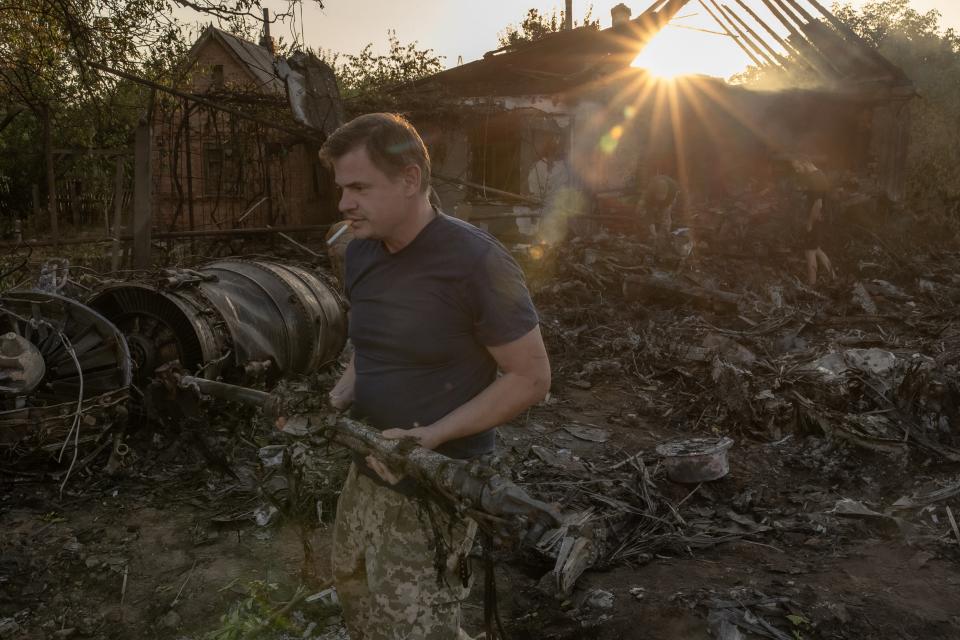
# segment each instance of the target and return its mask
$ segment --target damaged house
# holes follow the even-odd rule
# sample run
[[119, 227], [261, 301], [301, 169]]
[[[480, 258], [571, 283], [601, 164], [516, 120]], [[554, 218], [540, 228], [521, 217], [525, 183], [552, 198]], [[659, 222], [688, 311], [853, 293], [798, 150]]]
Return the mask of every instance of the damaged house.
[[322, 224], [336, 218], [336, 202], [331, 177], [318, 160], [318, 150], [324, 139], [344, 120], [338, 92], [331, 68], [310, 54], [296, 53], [285, 59], [277, 55], [267, 26], [258, 45], [208, 25], [189, 52], [184, 95], [199, 96], [202, 101], [163, 94], [158, 96], [152, 117], [151, 161], [154, 228], [166, 231]]
[[[641, 50], [689, 1], [659, 0], [634, 19], [627, 5], [614, 6], [612, 28], [581, 27], [487, 53], [484, 58], [394, 89], [395, 96], [430, 145], [439, 196], [447, 211], [474, 221], [503, 225], [508, 235], [514, 224], [524, 233], [524, 213], [551, 199], [544, 183], [561, 179], [582, 195], [562, 205], [575, 213], [610, 212], [604, 203], [637, 196], [652, 175], [673, 175], [687, 192], [716, 199], [749, 182], [774, 183], [777, 162], [804, 157], [833, 175], [869, 175], [879, 199], [900, 200], [909, 124], [908, 103], [916, 91], [908, 78], [818, 3], [811, 3], [822, 15], [815, 18], [795, 0], [764, 0], [767, 6], [790, 34], [785, 38], [754, 13], [744, 17], [711, 0], [701, 5], [751, 58], [760, 72], [779, 77], [782, 85], [773, 90], [755, 90], [700, 75], [664, 80], [633, 64]], [[771, 37], [788, 55], [779, 54], [764, 37]]]

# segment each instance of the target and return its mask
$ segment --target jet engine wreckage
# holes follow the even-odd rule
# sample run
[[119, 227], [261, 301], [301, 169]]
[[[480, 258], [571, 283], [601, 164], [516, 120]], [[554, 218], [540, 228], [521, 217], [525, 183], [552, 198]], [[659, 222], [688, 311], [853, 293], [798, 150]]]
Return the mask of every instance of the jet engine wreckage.
[[115, 427], [125, 428], [130, 403], [139, 407], [160, 369], [170, 363], [204, 378], [273, 385], [282, 378], [313, 373], [338, 357], [346, 341], [345, 303], [323, 274], [304, 267], [276, 262], [227, 259], [193, 269], [166, 270], [153, 279], [105, 283], [82, 302], [57, 293], [39, 290], [6, 292], [0, 299], [0, 445], [5, 462], [12, 463], [64, 451], [84, 449], [91, 459], [110, 444], [106, 434]]
[[[37, 452], [74, 456], [82, 450], [84, 467], [113, 442], [115, 452], [123, 446], [123, 433], [130, 413], [183, 425], [202, 425], [211, 409], [210, 399], [258, 408], [271, 419], [293, 414], [283, 390], [270, 394], [249, 385], [276, 387], [283, 380], [315, 373], [336, 359], [346, 344], [346, 304], [323, 272], [276, 261], [225, 259], [192, 269], [167, 269], [150, 279], [104, 283], [82, 302], [54, 293], [39, 291], [9, 293], [0, 299], [0, 393], [0, 444], [11, 462], [35, 461]], [[535, 546], [547, 533], [562, 527], [565, 519], [553, 505], [539, 501], [483, 463], [453, 460], [405, 441], [387, 441], [366, 425], [350, 419], [314, 414], [290, 419], [321, 439], [362, 455], [373, 453], [419, 482], [431, 500], [449, 509], [472, 516], [499, 546], [522, 541]]]
[[157, 283], [143, 282], [120, 283], [106, 286], [89, 299], [90, 306], [114, 321], [128, 342], [140, 384], [152, 379], [158, 366], [177, 360], [185, 370], [198, 372], [201, 377], [238, 383], [264, 381], [271, 385], [283, 377], [313, 373], [338, 356], [346, 341], [346, 318], [343, 302], [330, 284], [318, 273], [299, 266], [264, 261], [222, 260], [191, 270], [167, 270]]
[[73, 450], [101, 441], [104, 433], [115, 423], [125, 421], [129, 388], [132, 380], [132, 366], [126, 340], [113, 323], [87, 305], [54, 293], [32, 291], [7, 293], [0, 297], [0, 432], [0, 454], [4, 460], [15, 460], [31, 453], [55, 454], [70, 445]]

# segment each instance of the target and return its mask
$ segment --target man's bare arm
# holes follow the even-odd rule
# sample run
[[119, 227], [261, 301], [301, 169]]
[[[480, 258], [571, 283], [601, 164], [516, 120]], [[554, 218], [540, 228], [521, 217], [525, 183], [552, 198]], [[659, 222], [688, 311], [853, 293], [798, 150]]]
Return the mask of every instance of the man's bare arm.
[[448, 441], [480, 433], [508, 421], [545, 397], [550, 388], [551, 376], [549, 361], [538, 325], [523, 337], [504, 345], [488, 348], [503, 374], [477, 396], [431, 425], [407, 430], [401, 429], [392, 429], [382, 432], [386, 438], [417, 437], [424, 447], [433, 449]]
[[352, 355], [348, 364], [340, 378], [331, 391], [329, 395], [330, 403], [335, 409], [342, 410], [350, 406], [354, 400], [356, 376], [355, 367], [355, 354]]
[[808, 218], [807, 227], [808, 231], [811, 231], [815, 225], [822, 217], [823, 200], [822, 198], [818, 198], [811, 207]]

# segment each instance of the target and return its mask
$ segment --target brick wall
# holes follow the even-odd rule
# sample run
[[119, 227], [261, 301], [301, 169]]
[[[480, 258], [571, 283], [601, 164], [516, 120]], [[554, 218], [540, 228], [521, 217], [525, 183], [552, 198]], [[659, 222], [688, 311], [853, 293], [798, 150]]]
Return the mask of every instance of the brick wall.
[[[154, 215], [156, 229], [178, 230], [311, 224], [319, 224], [337, 219], [330, 182], [313, 177], [318, 172], [316, 147], [291, 139], [290, 135], [195, 103], [190, 105], [189, 130], [184, 121], [187, 101], [165, 95], [155, 111], [153, 126]], [[197, 60], [189, 84], [193, 93], [203, 94], [215, 89], [214, 67], [221, 64], [223, 88], [250, 91], [256, 86], [252, 76], [216, 39], [210, 39], [197, 53]], [[277, 108], [286, 108], [281, 101]]]

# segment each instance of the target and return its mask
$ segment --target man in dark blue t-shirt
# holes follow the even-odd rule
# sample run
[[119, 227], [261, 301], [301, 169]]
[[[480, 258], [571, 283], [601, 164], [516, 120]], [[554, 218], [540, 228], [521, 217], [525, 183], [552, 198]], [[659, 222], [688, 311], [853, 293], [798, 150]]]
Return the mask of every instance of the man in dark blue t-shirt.
[[[331, 404], [340, 409], [348, 407], [389, 438], [414, 437], [425, 447], [456, 458], [472, 458], [493, 451], [495, 427], [511, 419], [547, 395], [551, 374], [535, 311], [520, 269], [501, 244], [487, 233], [435, 210], [429, 202], [430, 160], [421, 138], [409, 123], [393, 114], [368, 114], [346, 124], [332, 135], [321, 152], [332, 163], [341, 193], [340, 207], [355, 238], [347, 248], [345, 290], [351, 306], [349, 334], [356, 352], [331, 394]], [[333, 576], [344, 607], [344, 618], [352, 639], [422, 638], [428, 640], [452, 640], [465, 637], [459, 626], [459, 604], [468, 592], [456, 572], [472, 542], [474, 523], [457, 524], [453, 540], [447, 541], [446, 576], [439, 580], [432, 528], [412, 495], [412, 487], [375, 457], [354, 461], [339, 501], [334, 535]]]

